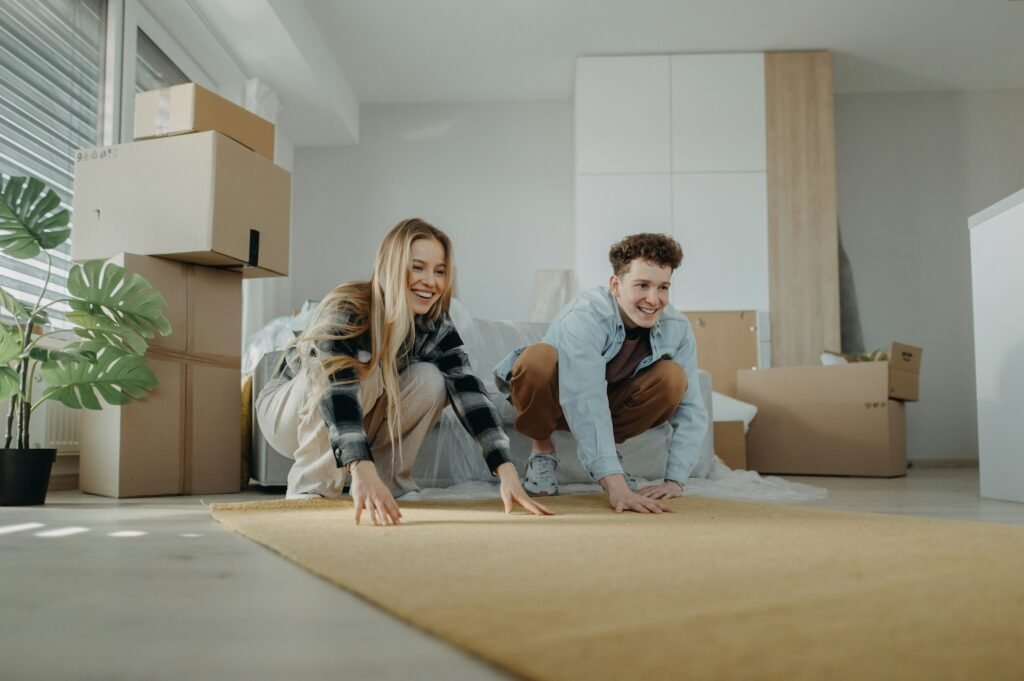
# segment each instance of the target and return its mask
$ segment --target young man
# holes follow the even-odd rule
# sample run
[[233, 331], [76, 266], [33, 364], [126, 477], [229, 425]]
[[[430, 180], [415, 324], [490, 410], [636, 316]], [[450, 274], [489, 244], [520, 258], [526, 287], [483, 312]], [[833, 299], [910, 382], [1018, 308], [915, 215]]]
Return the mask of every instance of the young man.
[[[608, 287], [600, 286], [581, 293], [559, 312], [547, 331], [543, 342], [517, 349], [496, 367], [495, 373], [517, 411], [515, 427], [534, 441], [523, 484], [529, 493], [537, 495], [558, 494], [557, 462], [550, 435], [557, 429], [570, 429], [578, 443], [578, 456], [585, 470], [607, 490], [610, 506], [617, 512], [663, 513], [673, 509], [662, 501], [682, 495], [683, 487], [697, 459], [709, 423], [697, 380], [695, 339], [686, 316], [668, 305], [672, 272], [682, 263], [682, 250], [676, 241], [666, 235], [645, 233], [628, 236], [612, 247], [609, 256], [613, 271]], [[673, 426], [664, 482], [637, 490], [635, 481], [623, 471], [616, 444], [667, 421]]]

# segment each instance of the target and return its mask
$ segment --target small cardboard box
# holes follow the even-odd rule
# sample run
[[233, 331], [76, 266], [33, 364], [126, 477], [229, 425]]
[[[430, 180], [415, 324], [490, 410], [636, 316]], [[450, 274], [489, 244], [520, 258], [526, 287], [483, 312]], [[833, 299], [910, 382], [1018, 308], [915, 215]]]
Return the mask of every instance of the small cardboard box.
[[765, 369], [740, 371], [738, 375], [738, 398], [758, 406], [758, 411], [747, 437], [748, 464], [751, 469], [764, 473], [894, 477], [906, 473], [905, 406], [902, 400], [917, 400], [921, 349], [894, 343], [893, 361], [861, 362], [844, 365]]
[[187, 83], [166, 88], [140, 93], [135, 96], [134, 138], [138, 140], [197, 132], [214, 131], [220, 132], [269, 160], [274, 161], [275, 127], [272, 123], [193, 83]]
[[80, 424], [80, 488], [85, 492], [113, 497], [230, 493], [240, 490], [241, 408], [240, 362], [241, 340], [241, 277], [236, 273], [136, 255], [122, 254], [112, 260], [142, 275], [164, 295], [168, 302], [165, 313], [174, 327], [171, 336], [152, 339], [146, 361], [160, 383], [146, 398], [119, 407], [107, 405], [100, 411], [83, 410]]
[[748, 468], [746, 442], [746, 435], [743, 421], [714, 421], [713, 426], [713, 440], [715, 453], [730, 468], [736, 470], [744, 470]]
[[217, 132], [204, 132], [80, 151], [76, 155], [71, 258], [76, 261], [111, 257], [122, 251], [159, 256], [206, 266], [241, 269], [244, 278], [288, 275], [291, 182], [290, 173]]

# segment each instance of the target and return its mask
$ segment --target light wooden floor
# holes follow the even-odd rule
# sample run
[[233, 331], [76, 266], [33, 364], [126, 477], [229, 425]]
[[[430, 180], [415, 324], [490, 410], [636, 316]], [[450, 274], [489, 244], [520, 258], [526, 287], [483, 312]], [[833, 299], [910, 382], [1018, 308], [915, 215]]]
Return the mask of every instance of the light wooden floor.
[[961, 520], [1024, 524], [1024, 504], [986, 499], [979, 497], [979, 471], [975, 468], [918, 468], [909, 470], [907, 477], [886, 479], [797, 476], [785, 476], [790, 480], [826, 488], [830, 492], [826, 499], [804, 505], [847, 511], [881, 513]]
[[[0, 679], [92, 680], [143, 679], [178, 681], [183, 679], [254, 680], [325, 679], [507, 679], [507, 675], [405, 624], [259, 546], [224, 529], [209, 517], [208, 502], [274, 498], [257, 490], [236, 495], [115, 500], [69, 492], [51, 493], [44, 507], [0, 508]], [[811, 505], [835, 509], [1024, 524], [1024, 504], [979, 499], [977, 469], [916, 469], [905, 478], [887, 480], [795, 477], [790, 479], [829, 488], [829, 498]]]

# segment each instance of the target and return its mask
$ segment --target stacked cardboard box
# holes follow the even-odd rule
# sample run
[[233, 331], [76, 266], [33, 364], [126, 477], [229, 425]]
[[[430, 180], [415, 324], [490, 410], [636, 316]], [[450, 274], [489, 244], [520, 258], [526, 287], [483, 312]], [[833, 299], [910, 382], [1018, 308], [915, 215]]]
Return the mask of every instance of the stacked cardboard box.
[[241, 335], [242, 277], [287, 276], [290, 202], [290, 174], [273, 163], [273, 125], [197, 86], [190, 84], [137, 95], [135, 137], [149, 140], [78, 152], [75, 177], [72, 260], [109, 259], [141, 275], [166, 297], [173, 334], [151, 340], [147, 361], [161, 385], [145, 398], [121, 407], [82, 412], [80, 482], [82, 491], [114, 497], [235, 492], [240, 488]]
[[894, 477], [906, 473], [905, 402], [917, 401], [922, 349], [894, 342], [887, 361], [850, 363], [842, 365], [745, 370], [738, 373], [738, 398], [759, 407], [747, 437], [748, 468], [764, 473]]

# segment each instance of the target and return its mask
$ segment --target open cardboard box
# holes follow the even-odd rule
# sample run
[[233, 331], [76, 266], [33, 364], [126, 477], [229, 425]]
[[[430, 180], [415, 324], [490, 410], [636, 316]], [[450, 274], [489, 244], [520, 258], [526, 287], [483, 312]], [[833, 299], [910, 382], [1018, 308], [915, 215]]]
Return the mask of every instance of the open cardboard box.
[[764, 473], [896, 477], [906, 473], [905, 402], [918, 400], [921, 348], [894, 342], [889, 361], [859, 362], [842, 365], [743, 370], [738, 373], [738, 399], [757, 405], [758, 411], [747, 437], [748, 464], [751, 469]]
[[75, 261], [109, 258], [122, 251], [169, 258], [200, 265], [239, 269], [245, 277], [288, 276], [291, 176], [285, 170], [218, 132], [203, 132], [80, 151], [76, 155], [73, 207], [74, 236], [71, 242], [71, 258]]

